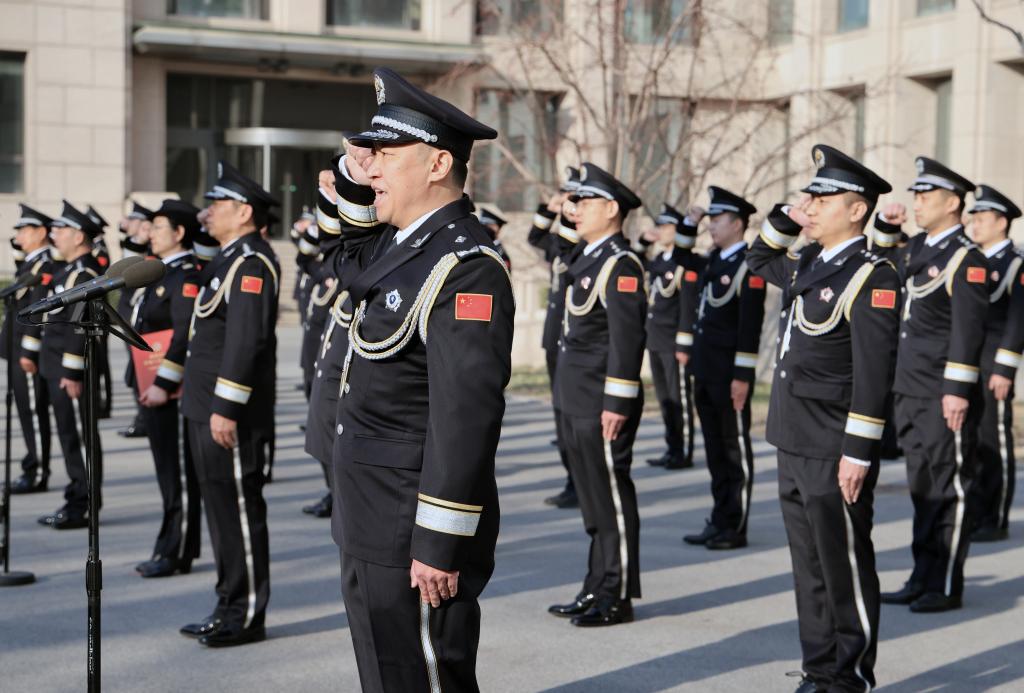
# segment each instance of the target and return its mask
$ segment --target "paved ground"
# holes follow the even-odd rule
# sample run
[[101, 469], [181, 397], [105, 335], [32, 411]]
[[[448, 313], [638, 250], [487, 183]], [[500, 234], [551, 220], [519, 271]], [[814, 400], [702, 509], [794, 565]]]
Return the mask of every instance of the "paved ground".
[[[638, 692], [701, 690], [787, 692], [795, 686], [784, 674], [800, 666], [788, 555], [775, 493], [775, 466], [771, 449], [759, 441], [749, 549], [717, 554], [681, 544], [682, 533], [700, 528], [708, 509], [707, 471], [665, 472], [647, 467], [642, 460], [660, 452], [659, 431], [654, 421], [645, 421], [635, 450], [642, 517], [643, 600], [637, 602], [637, 623], [606, 630], [580, 631], [543, 613], [548, 604], [574, 595], [585, 560], [578, 512], [549, 509], [541, 500], [561, 483], [562, 472], [552, 460], [550, 408], [542, 401], [511, 399], [497, 461], [504, 518], [495, 575], [484, 595], [479, 675], [483, 691]], [[266, 488], [270, 515], [273, 590], [268, 617], [269, 641], [233, 650], [211, 652], [176, 634], [179, 626], [212, 610], [214, 573], [207, 540], [193, 574], [149, 582], [136, 577], [131, 566], [148, 555], [157, 529], [159, 498], [146, 443], [115, 436], [132, 411], [127, 394], [118, 395], [114, 419], [102, 423], [108, 473], [102, 522], [103, 594], [103, 674], [106, 691], [244, 690], [249, 691], [358, 691], [358, 682], [339, 591], [339, 565], [327, 522], [300, 514], [299, 507], [323, 492], [319, 467], [304, 455], [298, 425], [305, 417], [305, 404], [296, 388], [298, 368], [280, 368], [279, 451], [274, 483]], [[889, 691], [1024, 690], [1024, 547], [1024, 508], [1018, 501], [1011, 541], [975, 547], [968, 565], [968, 587], [963, 611], [915, 617], [902, 608], [883, 607], [878, 680]], [[15, 499], [12, 519], [14, 568], [34, 571], [37, 584], [0, 591], [0, 692], [83, 691], [85, 679], [85, 532], [55, 532], [35, 525], [35, 517], [60, 505], [58, 490]], [[884, 466], [877, 502], [876, 541], [883, 588], [899, 586], [909, 567], [910, 506], [901, 464]], [[296, 363], [297, 330], [283, 330], [280, 363]]]

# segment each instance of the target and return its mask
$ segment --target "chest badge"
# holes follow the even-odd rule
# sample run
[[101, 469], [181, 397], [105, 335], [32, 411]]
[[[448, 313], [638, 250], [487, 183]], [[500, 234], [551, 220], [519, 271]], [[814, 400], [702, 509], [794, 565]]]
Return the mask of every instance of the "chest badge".
[[466, 237], [461, 235], [456, 238], [454, 242], [457, 243], [461, 243], [465, 242], [466, 238]]
[[935, 265], [928, 267], [927, 273], [930, 278], [936, 278], [939, 274], [939, 270]]
[[991, 280], [994, 282], [998, 282], [1000, 277], [1000, 274], [998, 270], [993, 270], [991, 274]]
[[721, 284], [728, 286], [731, 282], [731, 277], [728, 275], [723, 275], [720, 280]]
[[165, 287], [161, 285], [162, 286], [158, 286], [155, 290], [155, 293], [157, 297], [162, 297], [166, 292], [166, 291]]
[[663, 277], [667, 280], [672, 280], [674, 277], [674, 273], [670, 271], [667, 271]]
[[394, 289], [387, 293], [385, 299], [385, 307], [392, 312], [397, 312], [402, 302], [402, 299], [397, 289]]
[[218, 290], [220, 286], [221, 282], [220, 277], [214, 277], [210, 283], [210, 288], [214, 291]]
[[834, 293], [831, 287], [826, 287], [820, 290], [819, 296], [819, 300], [826, 303], [830, 303], [834, 297]]
[[584, 276], [581, 280], [581, 287], [585, 290], [589, 289], [591, 282], [591, 276]]

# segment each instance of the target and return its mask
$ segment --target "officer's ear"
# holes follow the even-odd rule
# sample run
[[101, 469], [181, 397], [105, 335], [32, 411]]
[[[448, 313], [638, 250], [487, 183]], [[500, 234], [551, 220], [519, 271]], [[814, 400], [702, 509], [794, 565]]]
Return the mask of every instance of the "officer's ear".
[[995, 221], [996, 227], [999, 233], [1007, 234], [1009, 230], [1009, 220], [1004, 215], [1000, 214], [996, 214], [995, 217], [996, 217]]
[[173, 228], [173, 233], [176, 243], [179, 244], [183, 243], [186, 233], [185, 227], [182, 225], [178, 225]]
[[609, 200], [606, 205], [606, 218], [609, 220], [619, 219], [621, 222], [620, 205], [616, 200]]
[[455, 159], [448, 150], [433, 149], [430, 159], [430, 167], [428, 177], [429, 182], [443, 181], [453, 169]]

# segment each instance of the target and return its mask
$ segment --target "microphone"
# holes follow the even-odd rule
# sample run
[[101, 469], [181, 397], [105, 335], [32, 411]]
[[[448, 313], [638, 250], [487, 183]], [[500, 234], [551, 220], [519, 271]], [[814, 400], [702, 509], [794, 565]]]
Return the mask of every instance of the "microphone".
[[108, 278], [114, 278], [122, 276], [126, 269], [145, 260], [144, 256], [127, 256], [111, 265], [104, 276]]
[[[163, 277], [166, 272], [166, 266], [159, 260], [139, 260], [128, 262], [131, 258], [126, 258], [110, 268], [112, 272], [117, 268], [119, 276], [112, 277], [104, 276], [41, 300], [19, 312], [18, 316], [24, 318], [50, 312], [77, 303], [96, 299], [122, 287], [131, 290], [150, 285]], [[127, 268], [117, 267], [127, 262]]]
[[5, 299], [21, 290], [33, 287], [41, 283], [43, 278], [41, 274], [26, 273], [20, 277], [13, 283], [0, 291], [0, 299]]

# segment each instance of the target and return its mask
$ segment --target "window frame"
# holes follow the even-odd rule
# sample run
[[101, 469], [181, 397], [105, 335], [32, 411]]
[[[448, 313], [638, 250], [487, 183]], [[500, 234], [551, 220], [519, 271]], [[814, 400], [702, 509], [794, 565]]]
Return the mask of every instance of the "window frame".
[[28, 158], [26, 154], [27, 148], [27, 133], [29, 125], [27, 91], [28, 53], [24, 51], [10, 50], [0, 50], [0, 61], [20, 65], [20, 110], [15, 114], [19, 125], [20, 152], [12, 151], [10, 164], [18, 170], [14, 186], [11, 190], [0, 189], [0, 196], [11, 195], [22, 195], [26, 192]]

